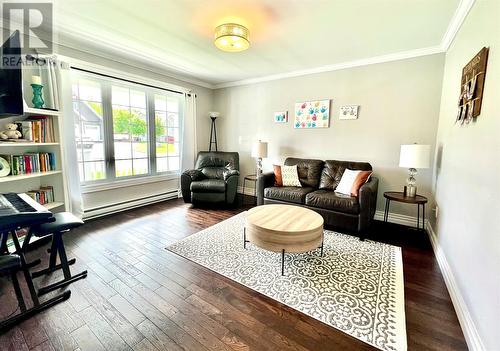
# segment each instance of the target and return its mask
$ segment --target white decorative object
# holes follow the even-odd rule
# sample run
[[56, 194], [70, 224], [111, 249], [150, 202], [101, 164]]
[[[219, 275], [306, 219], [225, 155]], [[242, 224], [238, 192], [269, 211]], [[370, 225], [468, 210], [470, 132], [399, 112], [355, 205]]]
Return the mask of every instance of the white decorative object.
[[268, 152], [268, 143], [266, 142], [259, 141], [253, 144], [251, 155], [252, 157], [257, 159], [257, 176], [262, 174], [262, 158], [267, 158]]
[[292, 166], [288, 166], [284, 165], [282, 167], [281, 165], [282, 176], [283, 186], [297, 187], [301, 187], [302, 186], [299, 179], [298, 174], [297, 166], [296, 165]]
[[4, 177], [9, 175], [11, 170], [10, 166], [8, 162], [5, 158], [1, 157], [0, 158], [0, 177]]
[[408, 192], [408, 196], [415, 197], [417, 192], [416, 181], [415, 176], [417, 173], [417, 168], [429, 168], [430, 164], [430, 145], [411, 144], [407, 145], [401, 145], [400, 158], [399, 167], [409, 168], [409, 176], [407, 179]]
[[342, 120], [348, 120], [357, 119], [358, 117], [358, 113], [359, 105], [345, 105], [340, 107], [339, 114], [339, 119]]
[[41, 85], [41, 77], [39, 76], [34, 76], [36, 75], [32, 76], [32, 84], [39, 85]]

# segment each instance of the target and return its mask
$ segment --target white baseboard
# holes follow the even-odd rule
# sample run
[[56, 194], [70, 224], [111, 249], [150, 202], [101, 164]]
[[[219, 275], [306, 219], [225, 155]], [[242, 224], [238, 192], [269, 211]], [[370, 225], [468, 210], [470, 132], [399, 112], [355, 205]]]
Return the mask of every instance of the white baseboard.
[[237, 191], [237, 193], [247, 195], [254, 196], [254, 188], [250, 187], [247, 187], [243, 188], [243, 186], [238, 186]]
[[83, 216], [84, 220], [92, 219], [115, 213], [139, 207], [162, 201], [178, 198], [178, 194], [177, 190], [170, 192], [161, 194], [145, 198], [141, 198], [119, 203], [112, 203], [105, 206], [89, 209], [85, 209]]
[[[412, 227], [416, 227], [417, 223], [416, 217], [412, 216], [404, 215], [396, 213], [389, 212], [388, 218], [388, 222], [407, 226]], [[377, 210], [375, 214], [374, 219], [376, 220], [383, 221], [384, 219], [384, 211]], [[427, 219], [426, 222], [427, 224]]]
[[483, 351], [485, 349], [473, 320], [468, 308], [459, 289], [457, 282], [445, 255], [440, 245], [436, 234], [432, 226], [428, 222], [427, 227], [428, 233], [433, 249], [436, 258], [452, 301], [454, 307], [468, 346], [469, 350], [474, 351]]

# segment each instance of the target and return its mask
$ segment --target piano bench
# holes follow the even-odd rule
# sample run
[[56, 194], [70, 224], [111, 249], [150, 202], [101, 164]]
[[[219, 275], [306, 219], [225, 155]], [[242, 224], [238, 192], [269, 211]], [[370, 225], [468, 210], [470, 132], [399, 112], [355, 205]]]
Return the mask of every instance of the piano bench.
[[[52, 291], [61, 288], [87, 276], [87, 271], [84, 271], [75, 275], [71, 274], [69, 266], [77, 262], [74, 258], [68, 260], [62, 237], [66, 233], [72, 229], [82, 225], [84, 222], [69, 212], [63, 212], [54, 214], [55, 221], [42, 224], [32, 229], [33, 235], [40, 237], [52, 235], [52, 242], [50, 250], [49, 263], [48, 267], [39, 271], [31, 273], [33, 278], [48, 274], [60, 269], [63, 269], [64, 278], [58, 282], [45, 287], [40, 288], [38, 291], [38, 297]], [[56, 264], [58, 254], [60, 260], [60, 264]]]
[[84, 222], [69, 212], [63, 212], [59, 213], [56, 213], [53, 215], [54, 221], [52, 222], [42, 224], [33, 229], [33, 235], [40, 237], [46, 236], [57, 232], [64, 232], [72, 229], [82, 225]]

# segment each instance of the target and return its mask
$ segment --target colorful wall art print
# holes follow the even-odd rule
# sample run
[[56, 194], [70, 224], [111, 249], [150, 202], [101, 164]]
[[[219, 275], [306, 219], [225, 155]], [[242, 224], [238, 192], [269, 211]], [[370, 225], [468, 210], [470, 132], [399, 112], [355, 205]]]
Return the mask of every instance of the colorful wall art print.
[[283, 111], [279, 112], [275, 112], [274, 115], [274, 122], [277, 123], [287, 123], [288, 121], [288, 111]]
[[329, 116], [330, 106], [330, 100], [320, 100], [318, 101], [313, 101], [297, 103], [296, 102], [295, 107], [294, 128], [298, 129], [315, 128], [328, 128], [330, 115]]

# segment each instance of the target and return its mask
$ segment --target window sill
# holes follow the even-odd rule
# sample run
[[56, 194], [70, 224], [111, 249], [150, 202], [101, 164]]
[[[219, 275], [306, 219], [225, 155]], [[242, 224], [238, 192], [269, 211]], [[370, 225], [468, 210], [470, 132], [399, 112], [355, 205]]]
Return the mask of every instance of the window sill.
[[97, 192], [127, 187], [166, 181], [173, 180], [178, 180], [180, 175], [178, 174], [168, 174], [164, 175], [159, 175], [147, 176], [139, 177], [131, 179], [117, 180], [111, 182], [107, 182], [95, 184], [82, 185], [81, 190], [82, 194], [92, 193]]

